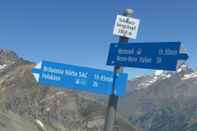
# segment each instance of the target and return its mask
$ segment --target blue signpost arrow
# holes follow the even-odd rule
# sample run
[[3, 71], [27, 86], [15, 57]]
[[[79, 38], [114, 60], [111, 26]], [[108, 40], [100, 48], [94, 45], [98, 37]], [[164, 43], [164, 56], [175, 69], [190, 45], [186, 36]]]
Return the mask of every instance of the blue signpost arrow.
[[32, 69], [32, 71], [37, 81], [41, 84], [46, 85], [53, 86], [64, 89], [65, 88], [73, 89], [91, 92], [105, 94], [110, 95], [112, 94], [113, 78], [116, 77], [115, 86], [115, 95], [119, 96], [123, 96], [125, 92], [125, 89], [127, 85], [127, 79], [128, 75], [124, 73], [117, 73], [114, 77], [114, 73], [110, 71], [101, 70], [90, 68], [64, 64], [51, 62], [47, 61], [42, 61], [42, 62]]
[[180, 49], [181, 43], [179, 42], [156, 42], [154, 43], [134, 43], [126, 44], [112, 43], [110, 49], [107, 62], [107, 65], [112, 65], [130, 67], [144, 68], [151, 69], [158, 69], [174, 71], [176, 70], [178, 60], [186, 60], [188, 59], [188, 55], [183, 53], [180, 53]]

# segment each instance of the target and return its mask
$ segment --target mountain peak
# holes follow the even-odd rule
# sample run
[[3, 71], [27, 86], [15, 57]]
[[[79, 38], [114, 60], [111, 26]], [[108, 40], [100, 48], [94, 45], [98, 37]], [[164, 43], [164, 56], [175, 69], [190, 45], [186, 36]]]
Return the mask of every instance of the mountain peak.
[[11, 55], [17, 57], [18, 57], [16, 53], [13, 51], [9, 49], [0, 49], [0, 54], [3, 55], [1, 54], [6, 55]]
[[1, 65], [5, 64], [9, 65], [15, 63], [19, 60], [20, 60], [20, 59], [15, 52], [12, 51], [8, 49], [0, 49], [0, 63]]

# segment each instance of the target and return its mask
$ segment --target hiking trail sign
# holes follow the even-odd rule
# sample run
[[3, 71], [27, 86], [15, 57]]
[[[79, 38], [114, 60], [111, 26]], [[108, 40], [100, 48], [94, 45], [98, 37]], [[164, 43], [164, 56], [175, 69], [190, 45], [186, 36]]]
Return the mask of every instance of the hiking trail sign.
[[157, 69], [175, 71], [177, 66], [177, 61], [182, 60], [186, 60], [188, 59], [188, 55], [184, 53], [180, 53], [180, 49], [181, 43], [179, 42], [150, 42], [148, 43], [131, 43], [127, 44], [121, 43], [123, 44], [117, 43], [112, 43], [110, 49], [107, 62], [107, 65], [112, 65], [128, 67], [146, 68], [149, 69]]
[[113, 34], [119, 36], [129, 38], [136, 39], [139, 26], [140, 20], [130, 17], [126, 16], [118, 15], [117, 16], [115, 23]]
[[113, 72], [109, 71], [101, 70], [90, 68], [64, 64], [46, 61], [42, 61], [41, 63], [37, 64], [37, 66], [32, 69], [34, 76], [38, 83], [45, 85], [52, 86], [64, 89], [66, 88], [97, 93], [111, 95], [112, 93], [113, 80], [115, 76], [116, 77], [115, 82], [115, 95], [119, 96], [123, 96], [125, 92], [125, 89], [127, 85], [127, 81], [128, 75], [125, 73], [120, 73], [114, 74]]

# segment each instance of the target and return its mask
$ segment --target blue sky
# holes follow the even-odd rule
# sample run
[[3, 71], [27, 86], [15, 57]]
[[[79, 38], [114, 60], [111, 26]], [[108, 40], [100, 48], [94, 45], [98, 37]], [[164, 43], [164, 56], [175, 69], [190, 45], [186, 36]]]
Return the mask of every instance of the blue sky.
[[[134, 11], [134, 17], [141, 20], [138, 36], [136, 40], [130, 40], [130, 42], [146, 42], [169, 41], [181, 41], [188, 50], [190, 57], [189, 61], [187, 62], [191, 67], [196, 68], [197, 64], [196, 58], [197, 54], [197, 7], [196, 9], [197, 1], [195, 0], [96, 0], [86, 0], [82, 1], [76, 0], [0, 0], [0, 48], [5, 48], [13, 50], [20, 56], [33, 61], [48, 60], [70, 64], [86, 66], [95, 68], [112, 70], [113, 68], [105, 65], [110, 43], [111, 42], [118, 42], [118, 37], [112, 35], [113, 28], [115, 20], [117, 14], [121, 14], [125, 8], [132, 8]], [[149, 73], [152, 71], [133, 68], [126, 68], [125, 71], [129, 73], [131, 77]]]

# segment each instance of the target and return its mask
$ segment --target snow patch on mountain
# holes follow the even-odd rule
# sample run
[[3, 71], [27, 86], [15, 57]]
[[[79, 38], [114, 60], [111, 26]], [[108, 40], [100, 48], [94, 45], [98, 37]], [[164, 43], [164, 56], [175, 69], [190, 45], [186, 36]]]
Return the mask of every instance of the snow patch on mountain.
[[157, 82], [161, 80], [170, 79], [173, 77], [180, 77], [181, 80], [185, 80], [193, 78], [196, 78], [197, 76], [197, 71], [195, 71], [190, 68], [185, 64], [181, 64], [183, 65], [179, 65], [178, 69], [175, 71], [171, 71], [157, 70], [153, 73], [150, 75], [145, 76], [136, 78], [136, 80], [134, 80], [136, 83], [135, 90], [138, 90], [145, 89]]
[[155, 71], [154, 75], [154, 79], [158, 80], [161, 79], [166, 79], [171, 77], [172, 75], [172, 73], [170, 72], [165, 71], [161, 70], [156, 70], [158, 71]]
[[146, 77], [143, 81], [139, 83], [135, 89], [136, 90], [146, 89], [147, 88], [159, 80], [161, 80], [168, 79], [172, 77], [172, 72], [168, 72], [163, 70], [156, 70], [153, 74]]
[[182, 79], [183, 80], [185, 80], [195, 78], [197, 77], [197, 71], [194, 72], [189, 74], [185, 74]]
[[5, 64], [1, 65], [0, 66], [0, 70], [2, 70], [6, 68], [8, 66]]
[[178, 73], [182, 72], [182, 71], [187, 69], [189, 67], [185, 64], [181, 64], [183, 65], [180, 65], [176, 72]]
[[154, 78], [152, 79], [148, 79], [138, 84], [136, 88], [134, 89], [139, 90], [144, 89], [151, 85], [157, 81], [158, 80]]
[[180, 69], [177, 69], [177, 73], [180, 73], [182, 70], [182, 68], [178, 68]]
[[163, 74], [162, 73], [165, 71], [161, 70], [156, 70], [154, 74], [155, 76], [159, 76]]
[[36, 119], [35, 122], [39, 128], [43, 131], [46, 131], [46, 129], [44, 125], [40, 120]]

